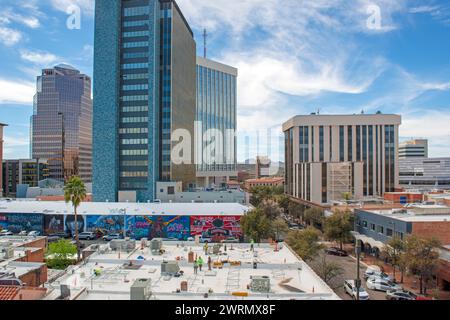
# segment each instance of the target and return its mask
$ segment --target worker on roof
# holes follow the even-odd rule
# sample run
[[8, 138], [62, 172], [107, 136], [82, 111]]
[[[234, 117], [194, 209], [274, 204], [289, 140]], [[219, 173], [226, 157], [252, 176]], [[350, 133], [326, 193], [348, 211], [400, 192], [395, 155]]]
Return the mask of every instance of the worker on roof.
[[204, 259], [203, 261], [202, 257], [199, 257], [197, 261], [198, 267], [199, 265], [199, 270], [202, 271], [202, 267], [204, 263]]

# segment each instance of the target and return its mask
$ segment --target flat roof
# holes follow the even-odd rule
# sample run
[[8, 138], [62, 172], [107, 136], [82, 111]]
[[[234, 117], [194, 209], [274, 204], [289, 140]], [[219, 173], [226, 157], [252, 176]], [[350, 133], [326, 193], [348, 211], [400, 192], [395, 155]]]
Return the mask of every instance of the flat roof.
[[238, 76], [238, 69], [228, 65], [209, 59], [201, 57], [202, 56], [197, 56], [196, 63], [201, 66], [218, 71], [229, 74], [236, 77]]
[[446, 222], [450, 221], [450, 214], [417, 214], [409, 210], [405, 213], [393, 213], [393, 210], [377, 210], [357, 209], [357, 210], [385, 216], [395, 219], [407, 222]]
[[[209, 272], [203, 245], [197, 245], [193, 242], [175, 243], [163, 243], [164, 255], [152, 255], [148, 246], [142, 250], [138, 241], [135, 249], [130, 254], [110, 251], [108, 244], [101, 246], [99, 251], [90, 256], [85, 264], [73, 268], [49, 286], [55, 290], [59, 290], [61, 283], [69, 286], [72, 296], [76, 296], [82, 292], [80, 299], [89, 300], [130, 300], [130, 289], [136, 279], [151, 279], [151, 291], [153, 295], [151, 299], [166, 300], [205, 300], [204, 294], [209, 293], [208, 299], [214, 300], [249, 299], [262, 299], [266, 300], [283, 299], [289, 300], [294, 299], [309, 299], [338, 300], [339, 298], [332, 290], [306, 263], [302, 261], [285, 245], [280, 245], [280, 249], [277, 253], [270, 244], [255, 245], [255, 252], [250, 251], [250, 244], [227, 244], [227, 252], [223, 245], [219, 254], [210, 254], [213, 262], [224, 260], [241, 262], [241, 266], [231, 266], [227, 262], [222, 269], [213, 268]], [[248, 289], [252, 276], [268, 277], [271, 289], [269, 293], [257, 293]], [[174, 261], [178, 258], [180, 269], [185, 273], [180, 277], [169, 277], [161, 274], [161, 265], [163, 261]], [[188, 263], [188, 255], [191, 250], [195, 256], [201, 256], [205, 262], [203, 270], [194, 275], [193, 263]], [[177, 292], [183, 281], [187, 281], [188, 292]], [[235, 292], [247, 292], [249, 297], [236, 297], [231, 294]], [[134, 268], [126, 268], [131, 260]], [[96, 276], [93, 270], [100, 270], [100, 275]], [[257, 269], [253, 269], [253, 262], [257, 262]], [[141, 256], [146, 260], [137, 260]]]
[[[83, 202], [78, 209], [78, 214], [91, 215], [120, 215], [124, 214], [131, 215], [145, 215], [149, 216], [153, 215], [182, 216], [199, 216], [203, 215], [210, 216], [229, 216], [244, 215], [251, 208], [238, 203], [120, 203], [98, 202]], [[69, 204], [62, 201], [6, 201], [4, 200], [0, 202], [0, 213], [33, 213], [56, 214], [73, 214], [73, 207]]]
[[309, 115], [298, 115], [290, 119], [283, 124], [283, 132], [293, 127], [304, 126], [333, 125], [401, 125], [401, 116], [393, 114], [349, 114], [343, 115], [319, 114], [313, 114]]

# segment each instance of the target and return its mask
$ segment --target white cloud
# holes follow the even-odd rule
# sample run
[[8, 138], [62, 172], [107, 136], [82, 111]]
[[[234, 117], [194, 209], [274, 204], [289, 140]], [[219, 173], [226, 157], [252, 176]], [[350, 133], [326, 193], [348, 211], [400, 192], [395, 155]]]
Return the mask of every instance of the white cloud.
[[22, 59], [36, 64], [45, 65], [49, 65], [61, 59], [57, 56], [51, 53], [50, 53], [39, 51], [22, 50], [20, 53]]
[[35, 93], [35, 84], [32, 82], [18, 82], [2, 79], [0, 77], [0, 104], [8, 103], [15, 104], [33, 104], [33, 97]]
[[21, 32], [20, 31], [5, 27], [0, 26], [0, 42], [7, 46], [12, 46], [16, 44], [21, 40], [23, 36]]
[[420, 13], [429, 13], [434, 11], [438, 9], [440, 7], [438, 6], [420, 6], [418, 7], [414, 7], [409, 10], [409, 12], [413, 14]]
[[67, 12], [68, 8], [69, 8], [74, 5], [78, 6], [81, 10], [81, 15], [86, 14], [89, 16], [93, 16], [94, 12], [94, 0], [51, 0], [51, 3], [55, 9], [56, 9], [63, 12]]

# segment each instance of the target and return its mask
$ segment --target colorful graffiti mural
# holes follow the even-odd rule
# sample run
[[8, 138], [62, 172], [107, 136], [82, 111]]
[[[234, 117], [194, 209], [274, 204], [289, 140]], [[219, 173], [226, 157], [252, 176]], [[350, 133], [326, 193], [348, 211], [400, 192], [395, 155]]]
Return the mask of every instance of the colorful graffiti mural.
[[127, 216], [127, 236], [137, 239], [148, 238], [148, 239], [159, 238], [175, 238], [181, 240], [186, 240], [190, 235], [190, 222], [189, 217], [185, 216]]
[[0, 229], [5, 229], [10, 231], [14, 233], [18, 233], [22, 231], [38, 231], [42, 233], [43, 219], [43, 214], [32, 214], [10, 213], [0, 215]]
[[44, 218], [44, 233], [47, 235], [62, 232], [64, 231], [64, 216], [62, 215], [45, 215]]
[[200, 235], [200, 236], [209, 238], [218, 239], [224, 239], [232, 237], [240, 239], [243, 235], [241, 230], [240, 221], [241, 217], [237, 216], [194, 216], [190, 217], [190, 221], [191, 219], [190, 229], [192, 236]]
[[[65, 221], [64, 223], [65, 229], [64, 231], [72, 235], [74, 235], [75, 227], [75, 216], [73, 215], [68, 215], [66, 216], [65, 217]], [[78, 231], [79, 233], [83, 232], [85, 227], [85, 223], [84, 216], [78, 215], [77, 218]]]
[[86, 231], [91, 232], [96, 232], [97, 234], [101, 234], [105, 235], [106, 234], [123, 233], [124, 221], [124, 216], [116, 216], [112, 215], [104, 216], [94, 215], [96, 216], [86, 216]]

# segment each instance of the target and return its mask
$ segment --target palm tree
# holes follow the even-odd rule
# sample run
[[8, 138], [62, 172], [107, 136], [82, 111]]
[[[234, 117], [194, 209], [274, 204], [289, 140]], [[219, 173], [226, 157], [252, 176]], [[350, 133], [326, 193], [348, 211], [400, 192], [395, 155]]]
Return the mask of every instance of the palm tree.
[[77, 261], [80, 261], [80, 247], [78, 231], [77, 210], [81, 203], [86, 197], [86, 190], [85, 186], [83, 182], [80, 178], [75, 176], [70, 179], [66, 184], [64, 188], [64, 195], [66, 203], [70, 202], [73, 206], [74, 210], [74, 225], [75, 237], [77, 248]]

